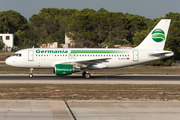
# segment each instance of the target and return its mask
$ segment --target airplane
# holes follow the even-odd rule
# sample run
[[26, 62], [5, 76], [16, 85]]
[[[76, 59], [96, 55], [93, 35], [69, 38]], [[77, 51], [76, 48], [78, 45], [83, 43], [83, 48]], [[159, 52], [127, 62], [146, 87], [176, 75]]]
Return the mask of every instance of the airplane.
[[16, 67], [30, 68], [30, 72], [29, 77], [33, 78], [33, 72], [34, 68], [52, 68], [55, 74], [60, 76], [69, 75], [75, 72], [85, 71], [81, 75], [86, 78], [90, 78], [91, 76], [88, 70], [100, 69], [117, 68], [125, 67], [135, 65], [157, 60], [172, 56], [175, 54], [171, 51], [163, 50], [167, 36], [169, 27], [170, 25], [171, 19], [162, 19], [153, 29], [147, 36], [137, 47], [129, 49], [109, 48], [35, 48], [25, 49], [17, 51], [14, 55], [6, 59], [5, 62], [8, 65]]

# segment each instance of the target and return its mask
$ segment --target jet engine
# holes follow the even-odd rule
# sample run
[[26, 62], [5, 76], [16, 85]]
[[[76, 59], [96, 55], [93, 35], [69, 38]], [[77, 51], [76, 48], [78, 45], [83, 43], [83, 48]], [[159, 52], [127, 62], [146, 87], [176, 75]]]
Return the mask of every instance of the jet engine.
[[54, 71], [56, 75], [61, 75], [61, 76], [65, 75], [69, 75], [75, 72], [77, 72], [81, 71], [81, 69], [73, 66], [74, 65], [64, 64], [56, 64], [55, 67]]

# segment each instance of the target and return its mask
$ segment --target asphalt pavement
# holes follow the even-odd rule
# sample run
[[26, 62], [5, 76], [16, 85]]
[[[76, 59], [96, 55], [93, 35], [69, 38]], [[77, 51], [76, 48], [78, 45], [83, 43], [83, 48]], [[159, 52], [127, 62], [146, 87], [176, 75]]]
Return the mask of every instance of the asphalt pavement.
[[0, 77], [0, 83], [36, 83], [57, 84], [180, 84], [180, 76], [178, 75], [94, 75], [89, 79], [84, 78], [80, 75], [61, 76], [52, 75], [36, 74], [35, 74], [33, 78], [29, 78], [27, 74], [13, 74], [9, 75], [5, 74], [1, 74]]

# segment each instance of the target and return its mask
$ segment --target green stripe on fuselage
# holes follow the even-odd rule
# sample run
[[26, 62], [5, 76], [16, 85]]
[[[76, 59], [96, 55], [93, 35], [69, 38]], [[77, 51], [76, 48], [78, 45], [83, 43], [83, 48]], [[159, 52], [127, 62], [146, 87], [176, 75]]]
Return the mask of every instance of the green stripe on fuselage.
[[100, 54], [109, 53], [130, 53], [128, 51], [116, 50], [71, 50], [71, 53], [102, 53]]

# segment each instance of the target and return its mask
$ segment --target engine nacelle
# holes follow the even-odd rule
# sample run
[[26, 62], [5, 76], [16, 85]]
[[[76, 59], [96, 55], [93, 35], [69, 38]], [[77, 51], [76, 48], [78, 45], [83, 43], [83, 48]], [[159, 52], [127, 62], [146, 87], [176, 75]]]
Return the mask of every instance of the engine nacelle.
[[69, 75], [73, 73], [74, 72], [78, 72], [82, 69], [78, 68], [76, 68], [72, 65], [66, 64], [58, 64], [56, 65], [55, 66], [55, 74], [58, 75]]

